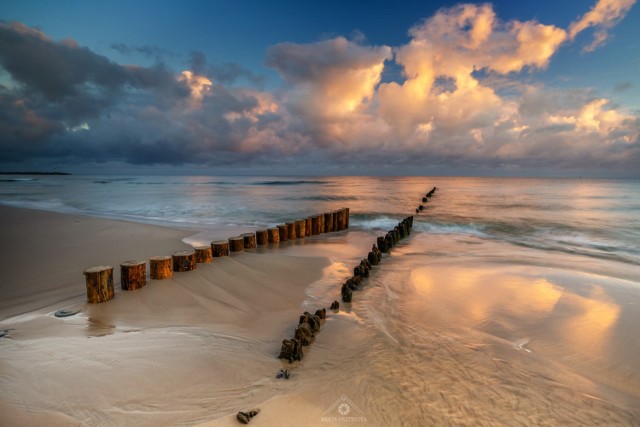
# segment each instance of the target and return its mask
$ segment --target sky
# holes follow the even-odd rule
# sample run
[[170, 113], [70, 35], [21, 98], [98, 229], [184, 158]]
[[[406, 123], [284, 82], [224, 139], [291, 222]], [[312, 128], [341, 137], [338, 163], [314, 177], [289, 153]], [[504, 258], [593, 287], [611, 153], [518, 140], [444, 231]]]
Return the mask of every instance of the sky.
[[640, 12], [634, 0], [583, 0], [520, 2], [384, 1], [137, 1], [3, 0], [0, 4], [0, 171], [48, 170], [97, 174], [443, 175], [627, 177], [640, 178]]

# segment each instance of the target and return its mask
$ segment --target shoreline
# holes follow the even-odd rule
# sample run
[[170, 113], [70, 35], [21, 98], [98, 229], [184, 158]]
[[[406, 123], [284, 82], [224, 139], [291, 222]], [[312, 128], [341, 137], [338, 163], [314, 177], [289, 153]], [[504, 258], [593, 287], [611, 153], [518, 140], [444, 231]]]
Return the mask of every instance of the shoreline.
[[[276, 357], [282, 340], [302, 311], [309, 286], [322, 279], [328, 260], [316, 255], [289, 255], [268, 249], [233, 254], [183, 273], [175, 272], [172, 279], [148, 280], [146, 287], [133, 291], [116, 290], [115, 299], [99, 304], [85, 303], [83, 270], [91, 264], [113, 262], [114, 267], [125, 257], [145, 259], [189, 246], [181, 241], [194, 233], [153, 226], [69, 215], [0, 208], [3, 227], [15, 230], [2, 244], [14, 249], [18, 263], [6, 263], [1, 282], [13, 284], [20, 272], [29, 271], [29, 280], [22, 283], [38, 287], [37, 292], [15, 292], [6, 301], [0, 328], [8, 332], [1, 342], [0, 411], [5, 422], [22, 425], [112, 424], [188, 424], [219, 418], [238, 411], [237, 394], [247, 394], [246, 402], [263, 403], [280, 385], [274, 376], [283, 363]], [[36, 243], [49, 257], [42, 267], [38, 257], [19, 256], [33, 253], [32, 245]], [[58, 307], [80, 312], [76, 316], [57, 318], [52, 314]], [[217, 405], [202, 407], [202, 399], [214, 399]], [[52, 276], [60, 279], [49, 284], [44, 279]], [[94, 245], [96, 233], [101, 236], [100, 245]]]

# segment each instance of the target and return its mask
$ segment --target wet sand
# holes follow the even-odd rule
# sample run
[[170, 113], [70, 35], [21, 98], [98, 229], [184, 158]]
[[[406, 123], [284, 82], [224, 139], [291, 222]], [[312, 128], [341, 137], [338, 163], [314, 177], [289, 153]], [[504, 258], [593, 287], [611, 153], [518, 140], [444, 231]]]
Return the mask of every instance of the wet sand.
[[[473, 238], [455, 239], [441, 235], [415, 234], [393, 250], [354, 296], [354, 302], [331, 314], [302, 361], [291, 364], [276, 359], [282, 339], [291, 335], [300, 311], [324, 307], [339, 296], [339, 284], [371, 246], [373, 234], [353, 230], [220, 259], [169, 280], [149, 280], [145, 288], [131, 292], [117, 291], [115, 300], [97, 305], [84, 304], [84, 279], [80, 272], [88, 265], [166, 254], [187, 247], [179, 240], [194, 232], [113, 221], [12, 209], [11, 221], [23, 229], [13, 240], [2, 244], [26, 255], [37, 242], [61, 258], [44, 266], [7, 263], [1, 271], [3, 287], [15, 282], [19, 272], [29, 270], [32, 285], [42, 286], [43, 292], [17, 295], [18, 307], [36, 307], [0, 321], [8, 336], [0, 339], [0, 417], [6, 425], [238, 425], [234, 413], [258, 407], [262, 410], [251, 425], [374, 425], [638, 425], [640, 421], [640, 341], [635, 330], [640, 321], [640, 290], [632, 268], [602, 261], [582, 265], [578, 257], [538, 254]], [[107, 230], [111, 243], [91, 247], [111, 248], [88, 262], [89, 251], [67, 249], [82, 247], [101, 229]], [[50, 297], [57, 286], [47, 278], [53, 273], [69, 275], [62, 300]], [[56, 309], [81, 310], [78, 315], [63, 319], [52, 316]], [[289, 381], [274, 378], [283, 367], [292, 370]], [[47, 246], [65, 236], [67, 250]], [[29, 227], [20, 224], [22, 216], [37, 215]], [[90, 221], [83, 230], [63, 228]], [[2, 227], [11, 228], [8, 217], [3, 215]], [[80, 276], [68, 274], [72, 266]], [[204, 235], [187, 241], [210, 238]]]

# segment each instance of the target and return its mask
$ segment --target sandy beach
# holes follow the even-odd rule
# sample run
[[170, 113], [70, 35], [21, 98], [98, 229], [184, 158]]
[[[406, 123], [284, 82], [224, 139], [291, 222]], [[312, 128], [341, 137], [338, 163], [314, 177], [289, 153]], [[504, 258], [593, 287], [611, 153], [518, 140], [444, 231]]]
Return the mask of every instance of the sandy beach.
[[[116, 289], [116, 298], [97, 306], [85, 303], [83, 268], [97, 264], [117, 265], [121, 261], [168, 254], [189, 247], [180, 240], [193, 232], [125, 222], [2, 207], [2, 252], [12, 254], [11, 258], [4, 257], [2, 268], [3, 300], [1, 329], [8, 331], [0, 344], [0, 411], [4, 425], [172, 425], [216, 418], [239, 410], [238, 401], [254, 404], [270, 397], [280, 363], [276, 357], [281, 341], [299, 315], [307, 286], [320, 278], [327, 261], [320, 257], [293, 257], [271, 253], [243, 253], [199, 265], [194, 272], [174, 273], [174, 278], [160, 281], [148, 280], [147, 287], [129, 292]], [[79, 315], [58, 319], [52, 315], [57, 309], [80, 310]]]
[[[637, 356], [640, 344], [634, 330], [639, 321], [640, 292], [633, 280], [634, 267], [616, 264], [618, 278], [605, 277], [608, 262], [592, 262], [581, 273], [561, 268], [574, 262], [570, 254], [521, 266], [477, 258], [480, 252], [518, 254], [517, 250], [471, 237], [453, 241], [446, 236], [416, 233], [388, 254], [353, 300], [329, 316], [301, 362], [290, 363], [276, 359], [282, 339], [291, 336], [300, 312], [325, 307], [339, 296], [338, 285], [372, 244], [372, 233], [355, 230], [324, 235], [218, 259], [167, 280], [149, 280], [143, 289], [128, 292], [116, 289], [116, 299], [99, 305], [86, 304], [82, 270], [88, 266], [167, 254], [205, 240], [229, 229], [202, 233], [127, 222], [2, 207], [3, 253], [12, 253], [12, 261], [3, 260], [1, 279], [3, 290], [0, 350], [0, 414], [5, 425], [182, 425], [235, 426], [237, 411], [261, 408], [251, 426], [342, 425], [353, 422], [364, 425], [637, 425], [640, 419], [640, 367]], [[56, 318], [53, 314], [57, 309], [80, 310], [74, 317]], [[275, 373], [284, 368], [292, 370], [290, 380], [277, 379]]]

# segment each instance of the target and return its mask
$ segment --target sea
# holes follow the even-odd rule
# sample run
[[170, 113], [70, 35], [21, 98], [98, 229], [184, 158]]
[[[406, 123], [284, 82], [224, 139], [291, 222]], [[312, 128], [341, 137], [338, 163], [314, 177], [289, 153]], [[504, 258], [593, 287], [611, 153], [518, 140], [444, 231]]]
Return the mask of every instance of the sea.
[[[86, 175], [48, 176], [5, 175], [0, 177], [0, 205], [118, 219], [194, 230], [194, 236], [227, 227], [264, 228], [344, 207], [350, 208], [349, 230], [334, 237], [327, 234], [316, 252], [325, 250], [332, 263], [320, 282], [309, 285], [306, 308], [339, 298], [339, 285], [372, 244], [405, 217], [414, 215], [412, 234], [389, 253], [354, 296], [354, 302], [329, 319], [344, 336], [317, 338], [312, 350], [317, 356], [298, 392], [322, 390], [328, 412], [334, 400], [351, 409], [351, 416], [333, 413], [329, 419], [310, 420], [310, 424], [360, 422], [375, 425], [640, 425], [640, 248], [640, 180], [485, 177], [382, 177], [90, 176]], [[337, 250], [331, 239], [356, 249]], [[423, 197], [435, 187], [434, 195], [423, 203]]]

